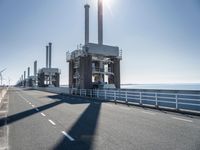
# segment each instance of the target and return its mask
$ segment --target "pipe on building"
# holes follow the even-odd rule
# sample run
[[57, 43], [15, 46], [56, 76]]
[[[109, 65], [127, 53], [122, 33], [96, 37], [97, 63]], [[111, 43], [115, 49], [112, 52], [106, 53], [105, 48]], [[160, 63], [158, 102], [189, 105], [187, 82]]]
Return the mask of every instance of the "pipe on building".
[[85, 44], [86, 46], [89, 42], [89, 13], [90, 5], [87, 4], [84, 6], [85, 10]]
[[49, 43], [49, 47], [48, 45], [49, 49], [49, 68], [51, 68], [52, 55], [52, 43]]
[[50, 47], [46, 46], [46, 68], [50, 67], [49, 66], [49, 48]]
[[30, 76], [30, 68], [29, 66], [27, 72], [28, 70], [28, 79]]
[[26, 78], [26, 71], [24, 71], [24, 81]]
[[98, 0], [98, 43], [99, 45], [103, 45], [103, 0]]
[[37, 72], [37, 61], [34, 61], [34, 76], [36, 80]]

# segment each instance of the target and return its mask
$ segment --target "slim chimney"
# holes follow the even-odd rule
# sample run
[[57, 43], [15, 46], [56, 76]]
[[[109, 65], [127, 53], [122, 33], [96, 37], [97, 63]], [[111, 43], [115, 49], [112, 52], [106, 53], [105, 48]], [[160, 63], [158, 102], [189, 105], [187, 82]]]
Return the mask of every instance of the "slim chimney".
[[26, 71], [24, 71], [24, 81], [26, 78]]
[[31, 77], [30, 76], [30, 68], [29, 66], [27, 72], [28, 70], [28, 77], [27, 78]]
[[89, 13], [90, 5], [87, 4], [84, 6], [85, 10], [85, 44], [86, 46], [89, 42]]
[[50, 47], [46, 46], [46, 68], [48, 68], [49, 64], [49, 48]]
[[49, 68], [51, 68], [51, 64], [52, 58], [51, 60], [52, 55], [51, 57], [52, 53], [52, 43], [49, 43], [49, 47], [48, 45], [49, 49]]
[[34, 76], [36, 80], [37, 70], [37, 61], [34, 61]]
[[101, 45], [103, 44], [103, 0], [98, 0], [98, 44]]

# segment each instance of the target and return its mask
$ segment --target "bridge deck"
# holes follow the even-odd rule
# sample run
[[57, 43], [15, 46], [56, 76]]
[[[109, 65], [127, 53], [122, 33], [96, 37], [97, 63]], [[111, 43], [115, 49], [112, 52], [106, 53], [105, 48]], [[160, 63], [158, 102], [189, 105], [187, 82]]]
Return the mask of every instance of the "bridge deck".
[[[135, 150], [169, 150], [173, 149], [190, 150], [200, 150], [200, 117], [181, 114], [144, 108], [139, 108], [132, 106], [129, 107], [125, 105], [117, 104], [106, 102], [93, 101], [82, 98], [58, 95], [46, 92], [30, 90], [13, 89], [8, 90], [6, 97], [8, 101], [8, 109], [8, 115], [6, 123], [8, 128], [7, 132], [8, 142], [8, 147], [14, 150], [18, 149], [22, 150], [33, 149], [83, 149], [87, 150], [91, 149], [100, 150], [105, 149], [114, 150], [119, 149], [130, 150], [134, 149]], [[5, 127], [5, 119], [1, 118], [0, 123], [1, 127]]]

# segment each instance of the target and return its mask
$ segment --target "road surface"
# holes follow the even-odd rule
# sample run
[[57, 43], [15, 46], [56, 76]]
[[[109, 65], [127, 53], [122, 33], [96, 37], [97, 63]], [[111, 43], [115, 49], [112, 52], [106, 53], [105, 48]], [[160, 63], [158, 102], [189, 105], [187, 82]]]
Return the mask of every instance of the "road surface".
[[16, 88], [10, 88], [4, 98], [0, 113], [0, 149], [21, 150], [60, 150], [129, 150], [200, 150], [200, 117], [150, 109], [124, 105], [105, 102], [100, 102], [96, 100], [77, 97], [58, 95], [51, 93], [32, 90], [24, 90]]

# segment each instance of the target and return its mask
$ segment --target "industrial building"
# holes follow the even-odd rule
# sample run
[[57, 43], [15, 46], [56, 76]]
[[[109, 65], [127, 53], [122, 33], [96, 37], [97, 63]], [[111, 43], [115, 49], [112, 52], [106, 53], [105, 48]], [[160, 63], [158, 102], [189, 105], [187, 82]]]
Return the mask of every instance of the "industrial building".
[[49, 43], [46, 47], [46, 67], [41, 68], [37, 73], [37, 61], [34, 61], [34, 71], [33, 76], [30, 76], [30, 67], [28, 67], [27, 72], [27, 78], [26, 75], [26, 71], [24, 71], [24, 73], [20, 78], [20, 79], [17, 84], [17, 86], [30, 87], [59, 87], [60, 85], [60, 70], [57, 68], [52, 68], [51, 63], [52, 65], [52, 43]]
[[71, 52], [67, 52], [67, 61], [69, 64], [69, 87], [72, 88], [83, 89], [110, 88], [120, 88], [120, 62], [122, 58], [122, 51], [118, 48], [120, 47], [105, 45], [103, 43], [103, 0], [98, 0], [98, 43], [90, 43], [89, 40], [89, 12], [90, 6], [91, 5], [87, 4], [84, 6], [85, 10], [85, 44], [79, 48]]
[[21, 86], [26, 87], [36, 87], [37, 85], [37, 61], [34, 61], [34, 71], [32, 77], [30, 74], [30, 67], [28, 67], [27, 72], [28, 73], [26, 78], [26, 72], [25, 70], [23, 76], [22, 74], [17, 84], [15, 85], [18, 86], [23, 87]]
[[46, 67], [42, 68], [38, 71], [38, 77], [37, 75], [38, 82], [37, 80], [38, 87], [59, 87], [60, 85], [60, 70], [57, 68], [52, 68], [51, 64], [52, 62], [52, 43], [49, 43], [46, 47]]

